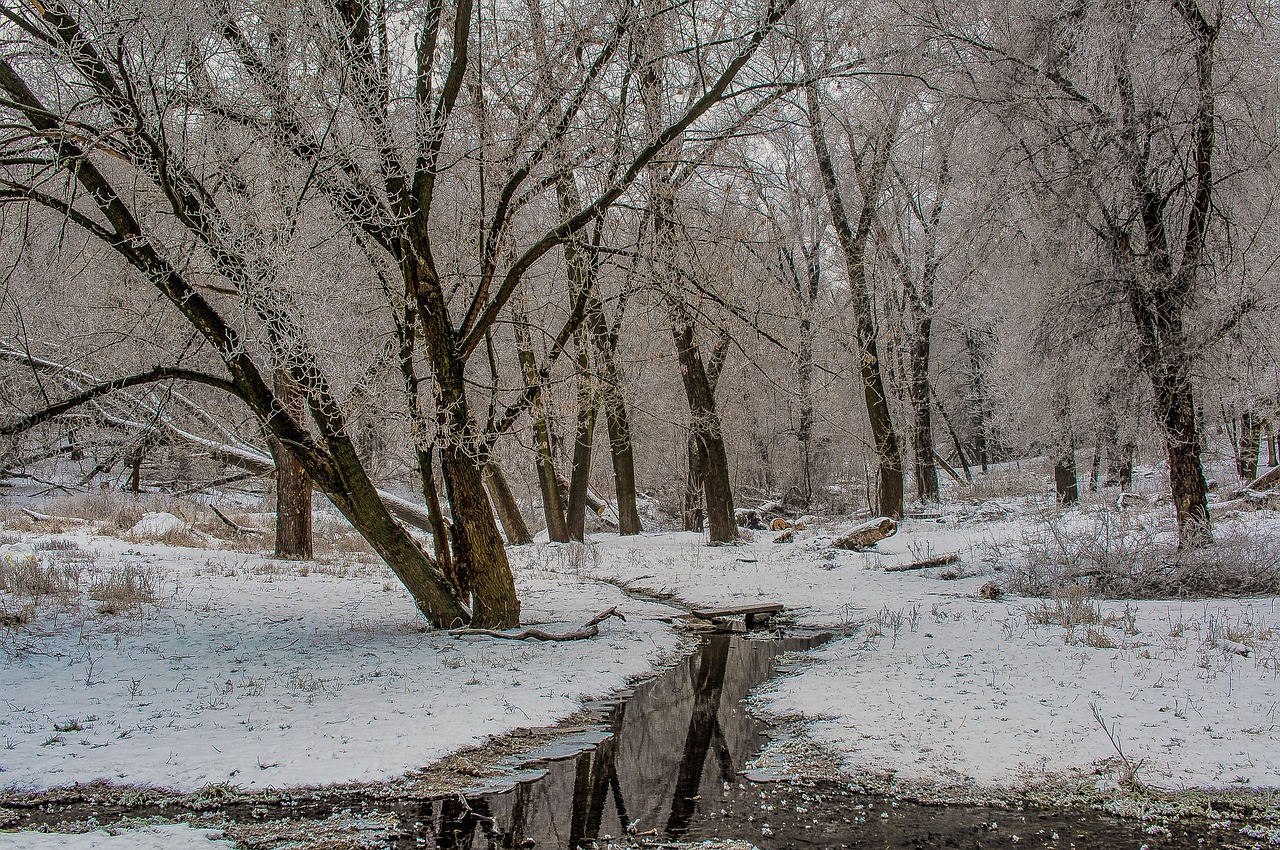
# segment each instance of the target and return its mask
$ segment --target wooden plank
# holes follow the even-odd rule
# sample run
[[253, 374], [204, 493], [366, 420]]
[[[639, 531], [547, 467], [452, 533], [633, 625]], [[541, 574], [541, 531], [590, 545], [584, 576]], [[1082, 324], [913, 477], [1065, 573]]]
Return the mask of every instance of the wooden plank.
[[740, 615], [752, 615], [776, 613], [784, 610], [785, 606], [780, 603], [762, 603], [753, 605], [730, 606], [712, 609], [696, 609], [691, 612], [694, 616], [707, 620]]

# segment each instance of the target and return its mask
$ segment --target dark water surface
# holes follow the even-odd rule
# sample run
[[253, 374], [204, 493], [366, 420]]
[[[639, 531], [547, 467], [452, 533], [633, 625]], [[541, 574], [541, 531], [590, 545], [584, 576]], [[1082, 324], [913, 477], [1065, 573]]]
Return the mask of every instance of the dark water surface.
[[[352, 816], [378, 811], [398, 816], [399, 834], [368, 846], [433, 849], [562, 848], [639, 845], [660, 846], [663, 842], [737, 838], [761, 848], [956, 848], [1033, 847], [1076, 848], [1172, 848], [1253, 846], [1231, 830], [1211, 830], [1207, 821], [1174, 825], [1170, 835], [1147, 833], [1146, 825], [1085, 810], [1035, 812], [960, 806], [925, 806], [856, 794], [838, 782], [750, 782], [740, 772], [760, 750], [768, 727], [748, 714], [741, 701], [774, 673], [779, 654], [818, 645], [823, 637], [754, 638], [719, 633], [708, 638], [698, 652], [620, 700], [601, 705], [603, 739], [589, 748], [526, 767], [513, 785], [486, 793], [429, 800], [362, 799], [348, 796], [229, 807], [224, 813], [235, 821], [320, 821], [348, 811]], [[21, 818], [28, 825], [68, 819], [72, 813], [53, 807]], [[143, 816], [155, 811], [96, 812], [100, 824], [124, 815]], [[162, 813], [172, 818], [178, 814], [171, 806]]]

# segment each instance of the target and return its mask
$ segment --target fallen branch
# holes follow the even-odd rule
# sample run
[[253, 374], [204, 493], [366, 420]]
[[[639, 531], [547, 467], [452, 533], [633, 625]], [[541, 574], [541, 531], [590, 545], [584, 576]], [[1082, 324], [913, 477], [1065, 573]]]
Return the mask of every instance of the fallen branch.
[[599, 624], [610, 617], [617, 617], [625, 622], [625, 618], [614, 606], [597, 615], [578, 629], [570, 632], [557, 634], [530, 627], [514, 632], [467, 628], [452, 629], [448, 633], [454, 636], [483, 636], [510, 640], [569, 641], [592, 638], [599, 634]]
[[261, 529], [240, 525], [229, 518], [214, 505], [209, 505], [210, 510], [215, 514], [215, 516], [236, 533], [242, 535], [259, 535], [265, 532]]
[[954, 553], [933, 557], [907, 564], [885, 567], [883, 572], [898, 572], [923, 569], [944, 566], [957, 563], [961, 560], [959, 553]]

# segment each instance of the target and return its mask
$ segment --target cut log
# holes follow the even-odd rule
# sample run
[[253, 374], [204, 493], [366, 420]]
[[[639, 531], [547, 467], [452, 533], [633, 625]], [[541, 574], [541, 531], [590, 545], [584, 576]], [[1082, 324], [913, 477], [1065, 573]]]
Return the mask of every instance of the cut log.
[[843, 535], [834, 540], [831, 545], [836, 548], [854, 551], [861, 551], [875, 545], [881, 540], [894, 535], [897, 530], [897, 522], [889, 517], [878, 517], [856, 525]]
[[925, 569], [935, 567], [944, 566], [960, 562], [960, 555], [956, 553], [937, 556], [907, 564], [885, 567], [884, 572], [898, 572]]
[[794, 542], [795, 530], [793, 529], [787, 529], [773, 539], [773, 542], [778, 544]]

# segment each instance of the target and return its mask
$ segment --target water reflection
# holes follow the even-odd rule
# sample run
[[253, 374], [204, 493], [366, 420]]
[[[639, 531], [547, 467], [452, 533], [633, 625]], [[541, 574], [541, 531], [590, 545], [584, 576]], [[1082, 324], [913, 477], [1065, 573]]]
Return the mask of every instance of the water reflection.
[[769, 677], [778, 654], [815, 645], [816, 639], [751, 640], [739, 636], [717, 635], [710, 637], [701, 651], [655, 680], [640, 687], [628, 701], [612, 706], [607, 722], [613, 735], [589, 751], [550, 765], [546, 776], [502, 793], [462, 800], [457, 798], [427, 804], [422, 823], [433, 824], [436, 848], [575, 848], [595, 838], [633, 833], [682, 838], [690, 834], [691, 826], [710, 813], [716, 818], [736, 789], [736, 775], [758, 750], [765, 727], [746, 712], [741, 703], [750, 690]]

